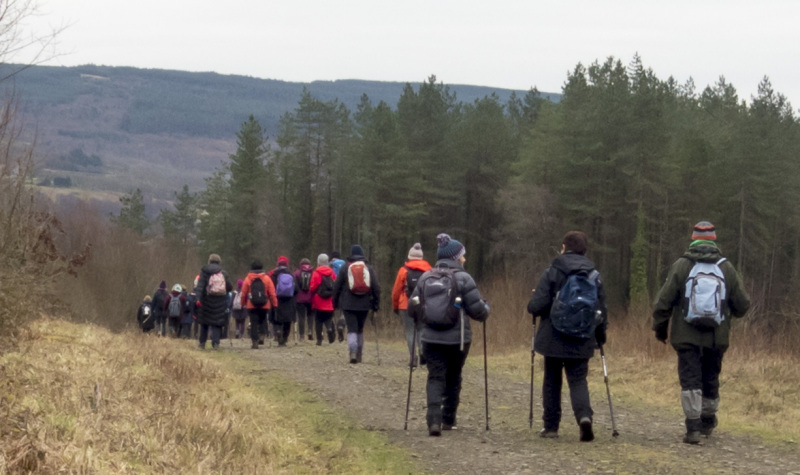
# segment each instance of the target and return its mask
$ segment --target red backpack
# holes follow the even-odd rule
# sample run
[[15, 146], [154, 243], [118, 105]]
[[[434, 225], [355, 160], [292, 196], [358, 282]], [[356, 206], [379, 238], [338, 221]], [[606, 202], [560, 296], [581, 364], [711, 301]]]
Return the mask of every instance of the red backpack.
[[350, 264], [347, 271], [348, 285], [350, 292], [356, 295], [365, 295], [371, 292], [371, 285], [370, 274], [365, 262], [363, 261], [357, 261]]

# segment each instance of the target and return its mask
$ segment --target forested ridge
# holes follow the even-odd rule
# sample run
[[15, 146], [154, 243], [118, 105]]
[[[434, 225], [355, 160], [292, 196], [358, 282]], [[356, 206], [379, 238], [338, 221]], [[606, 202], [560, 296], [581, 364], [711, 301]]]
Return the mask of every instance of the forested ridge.
[[181, 242], [192, 241], [202, 253], [219, 252], [241, 267], [253, 256], [273, 256], [288, 252], [294, 260], [333, 250], [348, 251], [351, 243], [362, 244], [386, 281], [402, 263], [407, 247], [419, 240], [432, 260], [436, 233], [445, 231], [467, 244], [469, 270], [479, 278], [505, 277], [531, 284], [557, 251], [561, 236], [569, 229], [583, 229], [591, 238], [593, 259], [603, 274], [612, 303], [622, 307], [650, 302], [669, 266], [688, 246], [693, 223], [708, 219], [716, 225], [720, 248], [742, 273], [755, 302], [754, 313], [776, 328], [798, 325], [791, 303], [798, 292], [800, 236], [795, 208], [798, 191], [798, 123], [789, 102], [764, 78], [755, 97], [745, 100], [723, 78], [699, 91], [690, 80], [680, 85], [672, 78], [660, 79], [636, 57], [627, 65], [613, 58], [586, 66], [579, 64], [567, 76], [559, 103], [544, 99], [535, 89], [504, 102], [492, 95], [467, 103], [457, 101], [448, 86], [432, 78], [417, 87], [406, 85], [397, 104], [375, 103], [366, 94], [354, 111], [337, 100], [321, 100], [305, 89], [294, 110], [281, 117], [276, 147], [270, 147], [258, 121], [252, 117], [241, 125], [236, 153], [208, 179], [206, 190], [196, 195], [184, 191], [177, 201], [189, 213], [202, 213], [198, 229], [190, 225], [179, 233]]

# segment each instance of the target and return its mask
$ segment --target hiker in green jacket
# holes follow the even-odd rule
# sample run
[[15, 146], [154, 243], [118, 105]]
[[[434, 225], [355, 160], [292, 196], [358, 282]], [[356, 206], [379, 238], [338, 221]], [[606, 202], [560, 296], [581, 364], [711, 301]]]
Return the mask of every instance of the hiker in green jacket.
[[717, 423], [717, 414], [719, 403], [719, 375], [721, 371], [723, 356], [729, 345], [731, 317], [743, 317], [749, 308], [750, 299], [733, 264], [722, 257], [716, 242], [715, 228], [710, 222], [702, 221], [694, 226], [691, 243], [688, 250], [672, 265], [655, 301], [653, 315], [653, 329], [658, 340], [666, 344], [668, 338], [678, 355], [678, 373], [681, 386], [681, 400], [686, 419], [686, 434], [683, 441], [689, 444], [699, 444], [701, 435], [710, 436]]

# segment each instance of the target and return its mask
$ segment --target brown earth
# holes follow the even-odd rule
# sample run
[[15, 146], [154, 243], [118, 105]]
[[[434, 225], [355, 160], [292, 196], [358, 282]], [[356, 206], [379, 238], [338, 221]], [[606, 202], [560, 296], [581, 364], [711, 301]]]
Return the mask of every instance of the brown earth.
[[[346, 343], [315, 345], [310, 340], [280, 348], [274, 345], [256, 350], [250, 349], [248, 340], [223, 341], [223, 351], [230, 351], [263, 364], [266, 370], [255, 372], [251, 377], [268, 378], [271, 371], [292, 378], [335, 408], [344, 412], [367, 429], [384, 433], [391, 443], [408, 450], [423, 468], [433, 473], [709, 473], [800, 474], [800, 456], [795, 445], [780, 446], [729, 433], [722, 427], [698, 446], [682, 444], [683, 422], [668, 416], [614, 405], [615, 420], [620, 436], [613, 439], [606, 394], [592, 394], [595, 413], [595, 442], [579, 443], [577, 425], [572, 418], [567, 393], [562, 402], [564, 414], [559, 438], [552, 441], [537, 437], [541, 415], [541, 402], [536, 398], [533, 427], [529, 428], [529, 381], [518, 380], [489, 368], [489, 400], [490, 430], [486, 432], [482, 347], [473, 347], [465, 369], [461, 404], [458, 415], [458, 428], [437, 438], [428, 436], [425, 421], [425, 368], [414, 370], [408, 431], [403, 430], [408, 380], [408, 355], [400, 343], [380, 345], [380, 366], [374, 340], [368, 332], [363, 364], [348, 364]], [[595, 358], [590, 364], [601, 364]]]

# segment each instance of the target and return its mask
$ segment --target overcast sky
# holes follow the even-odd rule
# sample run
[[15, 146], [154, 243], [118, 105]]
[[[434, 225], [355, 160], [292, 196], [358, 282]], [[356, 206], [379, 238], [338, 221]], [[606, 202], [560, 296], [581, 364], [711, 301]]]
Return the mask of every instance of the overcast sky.
[[370, 0], [37, 0], [42, 13], [30, 27], [68, 24], [58, 43], [59, 56], [45, 64], [70, 66], [88, 64], [216, 72], [291, 81], [354, 79], [421, 82], [433, 73], [444, 84], [467, 84], [526, 90], [534, 86], [545, 92], [560, 92], [568, 72], [579, 63], [587, 64], [613, 56], [627, 65], [636, 52], [661, 80], [672, 76], [681, 84], [692, 76], [699, 92], [723, 75], [737, 89], [740, 99], [750, 100], [763, 76], [769, 76], [774, 89], [788, 97], [796, 111], [800, 104], [800, 0], [681, 0], [663, 1], [633, 0], [550, 0], [545, 2], [530, 0], [412, 0], [394, 1]]

